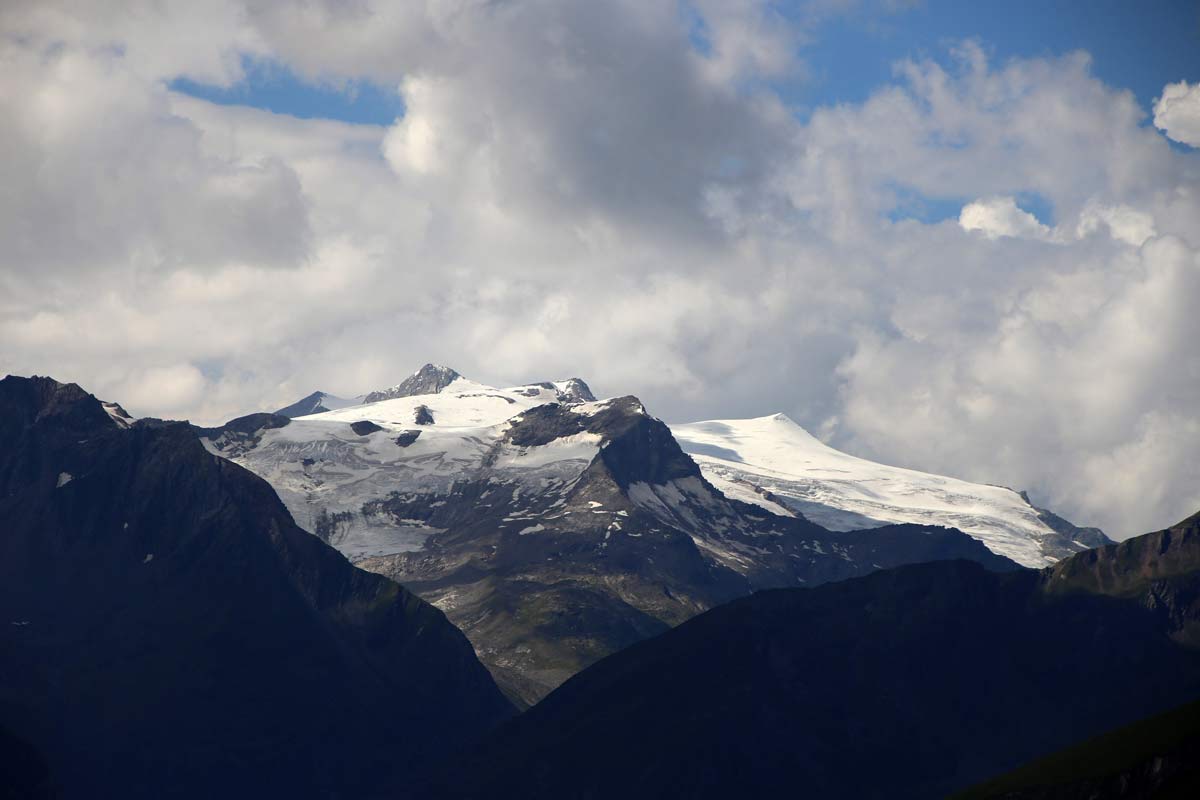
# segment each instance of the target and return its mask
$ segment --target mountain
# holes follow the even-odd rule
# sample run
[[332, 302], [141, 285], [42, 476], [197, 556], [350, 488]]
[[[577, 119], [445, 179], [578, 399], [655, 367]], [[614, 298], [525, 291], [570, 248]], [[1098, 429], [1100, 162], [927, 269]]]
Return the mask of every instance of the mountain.
[[1048, 570], [993, 573], [964, 560], [911, 565], [819, 587], [761, 592], [710, 610], [657, 637], [638, 643], [584, 670], [523, 715], [497, 730], [473, 756], [459, 760], [425, 793], [432, 797], [596, 798], [726, 797], [936, 798], [1090, 736], [1200, 698], [1200, 518], [1199, 514], [1170, 529], [1077, 555]]
[[[973, 558], [1001, 570], [1017, 566], [961, 533], [940, 528], [899, 525], [856, 534], [831, 533], [795, 514], [780, 515], [717, 492], [663, 424], [633, 396], [594, 401], [582, 380], [542, 383], [499, 389], [456, 375], [436, 393], [403, 396], [296, 419], [258, 413], [197, 434], [212, 452], [232, 459], [268, 480], [300, 524], [343, 552], [362, 567], [397, 580], [443, 610], [461, 628], [510, 696], [530, 704], [589, 663], [721, 603], [763, 588], [814, 584], [861, 574], [877, 568], [936, 558]], [[416, 375], [445, 376], [444, 368], [427, 368]]]
[[952, 800], [1158, 800], [1189, 800], [1200, 796], [1200, 700], [1185, 705], [1106, 733], [1039, 759], [1016, 770], [955, 795]]
[[1111, 542], [1098, 528], [1078, 528], [1055, 514], [1033, 506], [1027, 495], [1002, 487], [971, 483], [953, 478], [879, 464], [842, 453], [822, 443], [783, 414], [753, 419], [708, 421], [670, 426], [681, 447], [697, 461], [705, 477], [724, 493], [781, 514], [800, 514], [830, 530], [845, 531], [898, 523], [950, 526], [964, 532], [998, 553], [1028, 567], [1042, 568], [1074, 553]]
[[48, 768], [40, 753], [26, 742], [14, 736], [0, 726], [0, 800], [50, 800], [56, 796], [56, 790], [52, 783]]
[[273, 412], [279, 415], [291, 418], [321, 413], [342, 408], [360, 403], [363, 398], [349, 399], [341, 398], [321, 391], [317, 391], [288, 406]]
[[[106, 406], [77, 386], [43, 378], [0, 379], [0, 619], [0, 731], [42, 757], [62, 797], [173, 797], [254, 796], [363, 797], [385, 786], [401, 786], [415, 766], [458, 749], [513, 713], [466, 639], [438, 610], [388, 579], [355, 568], [333, 549], [297, 527], [269, 485], [241, 467], [206, 452], [187, 423], [118, 420]], [[288, 418], [259, 415], [265, 421], [286, 424]]]
[[406, 397], [439, 393], [448, 387], [461, 377], [455, 370], [440, 365], [426, 364], [399, 384], [383, 390], [370, 392], [364, 398], [364, 403], [369, 403]]

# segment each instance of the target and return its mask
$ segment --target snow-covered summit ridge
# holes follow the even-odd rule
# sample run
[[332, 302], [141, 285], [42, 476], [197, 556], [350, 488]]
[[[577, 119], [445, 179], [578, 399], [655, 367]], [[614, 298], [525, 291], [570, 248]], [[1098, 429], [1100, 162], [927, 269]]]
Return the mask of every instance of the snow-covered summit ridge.
[[[569, 381], [551, 382], [504, 388], [496, 388], [459, 376], [434, 391], [417, 394], [403, 394], [316, 414], [300, 418], [311, 421], [370, 421], [386, 429], [404, 429], [414, 425], [419, 407], [427, 410], [437, 428], [457, 428], [486, 427], [499, 424], [533, 407], [553, 403], [573, 406], [596, 401], [581, 401], [573, 399], [584, 395]], [[578, 381], [585, 391], [587, 384]]]
[[782, 413], [758, 418], [713, 420], [669, 426], [682, 448], [697, 461], [705, 477], [725, 494], [755, 503], [776, 513], [796, 512], [829, 529], [845, 531], [897, 523], [931, 524], [958, 528], [996, 552], [1029, 567], [1042, 567], [1095, 544], [1082, 528], [1054, 529], [1040, 511], [1011, 489], [875, 463], [830, 448]]
[[[612, 401], [595, 401], [586, 383], [578, 378], [501, 388], [473, 381], [446, 367], [428, 364], [395, 389], [398, 396], [293, 417], [289, 424], [260, 429], [246, 436], [204, 430], [203, 442], [214, 452], [233, 459], [270, 481], [300, 525], [322, 536], [352, 558], [416, 549], [434, 530], [415, 522], [394, 519], [365, 510], [396, 492], [437, 495], [450, 493], [456, 482], [495, 479], [523, 486], [530, 495], [564, 487], [579, 476], [599, 451], [604, 436], [585, 430], [594, 423], [567, 424], [544, 442], [517, 444], [507, 438], [516, 425], [527, 431], [534, 423], [522, 423], [523, 415], [536, 408], [557, 409], [566, 419], [586, 419], [611, 412]], [[640, 404], [620, 408], [630, 413], [646, 413]]]
[[520, 396], [536, 400], [540, 403], [553, 402], [565, 404], [595, 403], [597, 399], [586, 382], [576, 377], [500, 389], [471, 381], [452, 368], [443, 365], [427, 363], [399, 384], [349, 399], [318, 391], [274, 412], [282, 416], [296, 418], [402, 398], [427, 397], [444, 393], [457, 394], [501, 393], [512, 398]]

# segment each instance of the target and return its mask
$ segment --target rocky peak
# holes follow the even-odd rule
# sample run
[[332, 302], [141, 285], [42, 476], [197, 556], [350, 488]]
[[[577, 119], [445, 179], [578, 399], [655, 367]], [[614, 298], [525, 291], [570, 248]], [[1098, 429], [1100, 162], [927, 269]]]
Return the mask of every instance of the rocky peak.
[[325, 392], [317, 391], [288, 406], [278, 409], [275, 414], [291, 418], [326, 412], [331, 410], [324, 405], [324, 401], [327, 396]]
[[560, 402], [568, 404], [590, 402], [596, 402], [596, 398], [586, 383], [581, 378], [571, 378], [561, 381], [557, 381], [553, 385]]
[[446, 366], [429, 363], [423, 366], [412, 375], [399, 384], [383, 390], [371, 392], [364, 397], [363, 402], [368, 403], [397, 398], [439, 393], [461, 376], [458, 372]]
[[74, 383], [61, 383], [49, 377], [34, 376], [29, 378], [9, 376], [0, 381], [0, 425], [24, 428], [41, 421], [51, 419], [76, 431], [99, 427], [110, 427], [116, 424], [99, 400]]

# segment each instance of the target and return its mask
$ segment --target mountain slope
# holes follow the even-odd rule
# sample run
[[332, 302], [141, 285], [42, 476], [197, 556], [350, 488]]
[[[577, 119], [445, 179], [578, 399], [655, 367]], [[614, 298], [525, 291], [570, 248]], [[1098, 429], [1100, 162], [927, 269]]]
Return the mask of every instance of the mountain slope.
[[1200, 516], [1172, 529], [1076, 556], [1052, 570], [996, 574], [962, 560], [908, 566], [820, 587], [764, 592], [720, 606], [654, 639], [639, 643], [583, 671], [521, 717], [496, 732], [476, 755], [443, 779], [434, 797], [505, 796], [534, 798], [778, 796], [924, 798], [943, 795], [1072, 742], [1200, 697], [1200, 652], [1194, 635], [1200, 615], [1200, 572], [1191, 567], [1200, 549]]
[[435, 609], [391, 581], [355, 568], [331, 548], [295, 526], [269, 485], [245, 470], [204, 450], [189, 425], [148, 420], [121, 426], [92, 395], [46, 378], [0, 380], [0, 611], [0, 724], [43, 754], [65, 797], [219, 797], [234, 787], [245, 796], [363, 797], [381, 785], [401, 782], [414, 765], [461, 746], [512, 712], [464, 637]]
[[670, 426], [683, 449], [695, 458], [707, 479], [728, 495], [761, 505], [776, 513], [798, 513], [831, 530], [847, 531], [888, 524], [907, 523], [953, 527], [983, 542], [991, 550], [1032, 568], [1045, 567], [1071, 554], [1110, 542], [1097, 528], [1078, 528], [1057, 516], [1033, 506], [1025, 495], [1003, 487], [976, 484], [942, 476], [874, 463], [831, 449], [782, 414], [753, 419], [707, 421]]
[[1037, 760], [1016, 770], [954, 796], [953, 800], [1170, 800], [1191, 800], [1200, 795], [1200, 700], [1104, 734]]
[[399, 397], [290, 421], [273, 415], [251, 415], [217, 429], [197, 429], [207, 447], [268, 478], [298, 520], [365, 568], [398, 580], [441, 608], [468, 635], [480, 656], [514, 698], [531, 703], [587, 664], [718, 604], [761, 588], [813, 584], [858, 575], [880, 567], [936, 558], [974, 558], [1001, 570], [1015, 566], [962, 534], [939, 528], [900, 526], [850, 536], [831, 533], [795, 515], [781, 516], [722, 495], [708, 483], [662, 422], [652, 417], [635, 397], [576, 403], [590, 393], [581, 380], [497, 389], [455, 377], [436, 393]]

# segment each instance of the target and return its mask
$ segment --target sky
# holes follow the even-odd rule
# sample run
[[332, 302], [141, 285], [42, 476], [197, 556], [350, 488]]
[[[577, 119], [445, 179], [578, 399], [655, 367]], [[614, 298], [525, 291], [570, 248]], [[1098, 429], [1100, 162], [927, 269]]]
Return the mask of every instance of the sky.
[[580, 375], [601, 395], [637, 394], [657, 416], [673, 421], [785, 413], [832, 445], [870, 459], [1028, 490], [1037, 502], [1119, 538], [1163, 527], [1200, 510], [1200, 40], [1198, 3], [1116, 3], [686, 0], [532, 0], [100, 2], [7, 1], [0, 10], [0, 373], [54, 375], [143, 414], [209, 423], [287, 404], [317, 389], [350, 396], [397, 382], [426, 361], [442, 362], [481, 382], [512, 384]]

